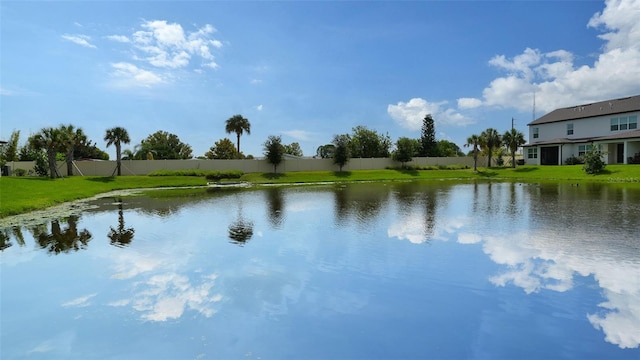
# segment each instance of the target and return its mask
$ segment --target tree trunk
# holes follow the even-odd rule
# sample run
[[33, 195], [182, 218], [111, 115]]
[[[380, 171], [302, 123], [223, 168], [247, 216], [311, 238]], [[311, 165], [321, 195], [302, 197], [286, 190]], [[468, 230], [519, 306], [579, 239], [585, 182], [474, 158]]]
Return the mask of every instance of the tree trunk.
[[477, 172], [477, 151], [474, 151], [474, 172]]
[[515, 156], [515, 152], [512, 152], [512, 167], [515, 168], [516, 166]]
[[237, 157], [239, 160], [240, 156], [240, 133], [237, 133]]
[[71, 150], [67, 152], [66, 156], [67, 172], [67, 176], [73, 176], [73, 149], [71, 149]]
[[117, 169], [117, 176], [121, 176], [121, 147], [120, 142], [116, 142], [116, 151]]
[[55, 179], [57, 177], [56, 162], [56, 152], [54, 151], [47, 151], [47, 155], [49, 167], [50, 177], [51, 179]]

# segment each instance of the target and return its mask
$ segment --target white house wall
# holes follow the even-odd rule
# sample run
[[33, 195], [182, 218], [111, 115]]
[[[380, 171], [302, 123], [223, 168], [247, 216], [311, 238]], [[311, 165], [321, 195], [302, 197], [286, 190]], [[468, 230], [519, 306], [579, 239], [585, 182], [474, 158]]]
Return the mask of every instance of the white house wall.
[[[525, 150], [524, 156], [526, 164], [533, 165], [540, 165], [541, 161], [541, 148], [548, 146], [559, 146], [559, 164], [564, 164], [567, 159], [573, 156], [579, 156], [579, 146], [592, 143], [587, 139], [619, 134], [633, 130], [611, 131], [611, 119], [622, 116], [636, 116], [640, 122], [640, 111], [625, 113], [562, 121], [544, 124], [532, 125], [529, 128], [529, 143], [535, 147], [536, 143], [547, 142], [547, 144], [537, 146], [538, 152], [538, 158], [533, 159], [529, 159]], [[634, 140], [615, 139], [614, 140], [599, 142], [603, 145], [603, 149], [607, 154], [604, 159], [606, 163], [617, 163], [617, 144], [621, 143], [625, 144], [625, 153], [624, 158], [626, 163], [627, 159], [635, 154], [640, 152], [640, 141]], [[573, 134], [567, 135], [567, 124], [573, 124]], [[577, 143], [569, 143], [561, 144], [565, 139], [569, 140], [578, 141]], [[538, 137], [534, 139], [533, 136], [535, 127], [538, 129]], [[578, 142], [584, 138], [586, 140], [582, 143]]]
[[[621, 132], [619, 131], [610, 131], [610, 123], [611, 118], [622, 116], [631, 116], [636, 115], [640, 122], [640, 112], [631, 112], [630, 113], [602, 116], [590, 118], [579, 119], [536, 125], [529, 126], [529, 143], [532, 144], [539, 142], [548, 141], [561, 138], [572, 139], [578, 139], [613, 135]], [[567, 124], [573, 124], [573, 135], [567, 135]], [[534, 128], [538, 128], [539, 134], [538, 138], [533, 139]]]

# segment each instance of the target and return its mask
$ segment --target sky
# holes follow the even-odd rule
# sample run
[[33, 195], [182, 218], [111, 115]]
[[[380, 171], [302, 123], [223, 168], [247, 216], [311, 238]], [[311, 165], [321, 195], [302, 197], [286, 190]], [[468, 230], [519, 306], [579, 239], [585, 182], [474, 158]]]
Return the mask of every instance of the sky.
[[127, 129], [132, 142], [122, 148], [131, 149], [159, 129], [176, 135], [192, 147], [194, 157], [203, 155], [215, 142], [228, 136], [235, 144], [235, 134], [225, 133], [225, 120], [239, 113], [251, 122], [251, 134], [241, 136], [241, 152], [263, 157], [263, 144], [270, 135], [281, 136], [284, 144], [299, 142], [305, 156], [314, 156], [318, 146], [330, 143], [336, 134], [351, 133], [353, 127], [361, 125], [396, 140], [400, 137], [419, 138], [424, 115], [433, 115], [437, 140], [450, 140], [462, 148], [467, 138], [492, 126], [501, 133], [514, 126], [528, 138], [528, 123], [553, 109], [640, 94], [640, 0], [580, 1], [87, 1], [0, 1], [0, 139], [7, 140], [13, 131], [20, 130], [20, 144], [43, 128], [69, 124], [79, 127], [115, 160], [115, 147], [106, 148], [105, 131], [118, 125]]

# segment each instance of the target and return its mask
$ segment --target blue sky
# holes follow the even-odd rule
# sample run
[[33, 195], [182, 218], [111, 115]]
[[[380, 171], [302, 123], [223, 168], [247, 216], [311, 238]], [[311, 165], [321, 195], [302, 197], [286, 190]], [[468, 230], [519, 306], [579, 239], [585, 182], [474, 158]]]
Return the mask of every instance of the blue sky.
[[640, 94], [640, 1], [617, 0], [613, 1], [417, 1], [217, 2], [209, 1], [25, 2], [4, 1], [0, 2], [0, 138], [6, 140], [13, 130], [21, 130], [21, 143], [44, 127], [70, 123], [80, 128], [114, 159], [116, 152], [102, 141], [106, 129], [123, 125], [133, 139], [130, 148], [157, 130], [170, 131], [192, 146], [194, 156], [203, 155], [218, 139], [235, 136], [224, 133], [225, 120], [238, 113], [251, 120], [251, 135], [241, 137], [241, 151], [262, 157], [262, 145], [269, 135], [281, 135], [284, 143], [299, 142], [305, 155], [314, 155], [317, 147], [360, 124], [390, 136], [393, 141], [402, 136], [419, 138], [422, 119], [428, 112], [435, 118], [436, 138], [450, 140], [462, 147], [467, 137], [491, 126], [504, 133], [514, 117], [516, 128], [528, 135], [527, 123], [533, 120], [533, 94], [536, 93], [536, 117], [559, 107]]

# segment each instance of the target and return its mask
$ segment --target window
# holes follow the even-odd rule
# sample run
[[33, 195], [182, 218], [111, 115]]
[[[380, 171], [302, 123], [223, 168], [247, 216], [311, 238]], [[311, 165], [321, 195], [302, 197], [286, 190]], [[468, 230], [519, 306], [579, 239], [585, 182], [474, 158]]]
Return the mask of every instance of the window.
[[619, 120], [619, 130], [627, 130], [628, 128], [628, 117], [620, 117]]
[[531, 130], [533, 130], [533, 137], [534, 139], [539, 137], [539, 128], [535, 127]]
[[592, 145], [579, 145], [578, 148], [578, 156], [582, 156], [586, 154], [587, 150], [588, 152], [592, 147]]
[[528, 148], [527, 151], [527, 157], [530, 159], [537, 159], [537, 148]]
[[618, 125], [618, 118], [612, 118], [610, 124], [611, 124], [610, 129], [611, 131], [615, 131], [619, 130]]
[[567, 124], [567, 135], [573, 135], [574, 133], [573, 124], [571, 123], [569, 124]]
[[610, 131], [629, 130], [638, 129], [637, 120], [637, 115], [633, 115], [627, 117], [627, 116], [616, 118], [611, 118], [610, 123]]

